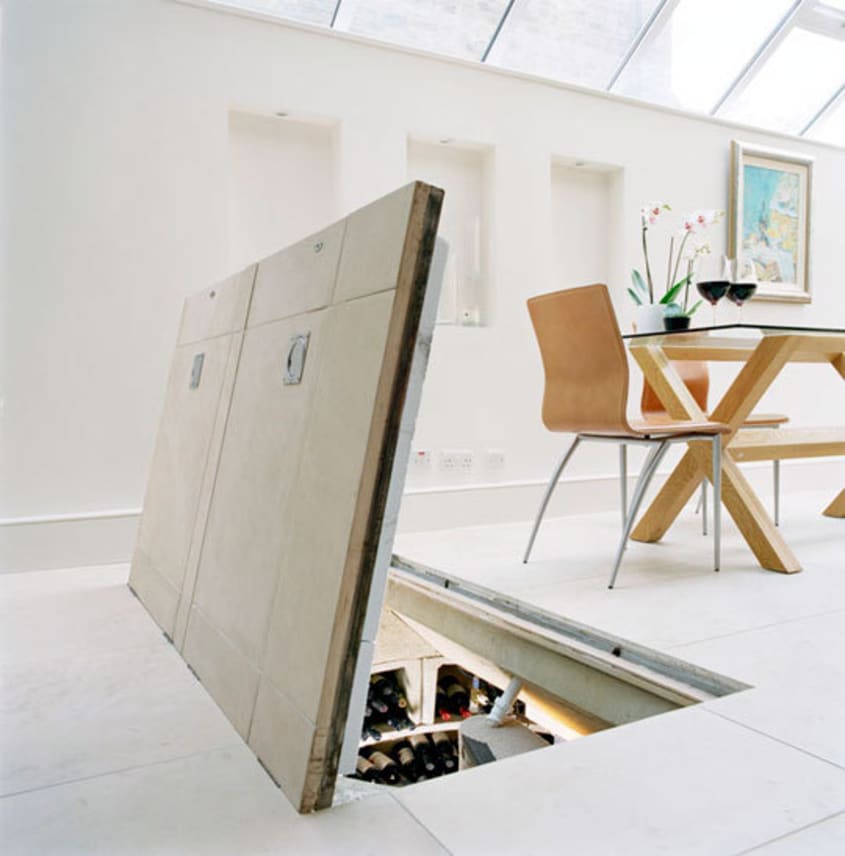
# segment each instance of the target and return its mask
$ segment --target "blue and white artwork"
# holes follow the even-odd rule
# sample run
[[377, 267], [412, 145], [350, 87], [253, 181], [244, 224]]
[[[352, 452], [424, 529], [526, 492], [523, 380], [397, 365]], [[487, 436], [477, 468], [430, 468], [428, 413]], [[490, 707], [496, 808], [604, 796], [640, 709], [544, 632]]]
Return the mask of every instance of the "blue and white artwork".
[[800, 176], [796, 172], [747, 164], [743, 165], [743, 189], [741, 230], [742, 256], [753, 261], [758, 280], [762, 282], [797, 283], [801, 251], [801, 191]]

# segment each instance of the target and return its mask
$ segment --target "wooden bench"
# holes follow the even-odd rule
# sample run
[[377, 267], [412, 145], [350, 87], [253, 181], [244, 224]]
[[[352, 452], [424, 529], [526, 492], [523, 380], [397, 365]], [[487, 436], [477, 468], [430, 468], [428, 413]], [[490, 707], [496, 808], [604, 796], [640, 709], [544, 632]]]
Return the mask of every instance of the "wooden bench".
[[788, 428], [744, 429], [738, 432], [725, 450], [738, 462], [813, 457], [820, 457], [845, 455], [845, 427], [819, 428]]
[[[726, 450], [735, 461], [779, 460], [793, 458], [838, 456], [845, 455], [845, 427], [824, 428], [756, 429], [745, 429], [737, 433]], [[845, 518], [845, 489], [824, 509], [823, 514], [830, 517]]]

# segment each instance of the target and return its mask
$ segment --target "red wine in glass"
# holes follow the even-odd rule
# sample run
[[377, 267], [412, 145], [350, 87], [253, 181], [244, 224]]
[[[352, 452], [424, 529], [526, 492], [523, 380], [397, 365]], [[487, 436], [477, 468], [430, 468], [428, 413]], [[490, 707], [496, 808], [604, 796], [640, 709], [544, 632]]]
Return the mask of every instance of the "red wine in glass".
[[743, 304], [753, 296], [757, 289], [757, 284], [753, 282], [737, 282], [730, 284], [728, 291], [728, 299], [739, 307], [739, 319], [741, 324], [742, 318], [742, 310]]
[[707, 280], [698, 282], [696, 287], [700, 295], [710, 303], [713, 308], [713, 326], [715, 326], [716, 320], [715, 310], [716, 304], [729, 292], [730, 283], [726, 280]]

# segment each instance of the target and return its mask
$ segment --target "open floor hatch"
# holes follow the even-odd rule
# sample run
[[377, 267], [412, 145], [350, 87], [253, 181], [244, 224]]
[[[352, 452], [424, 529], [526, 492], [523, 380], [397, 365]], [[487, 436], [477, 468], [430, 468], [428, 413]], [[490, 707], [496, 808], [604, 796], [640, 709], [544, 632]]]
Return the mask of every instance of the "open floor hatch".
[[[747, 689], [748, 685], [398, 556], [392, 556], [384, 609], [377, 639], [355, 778], [379, 784], [405, 785], [543, 747]], [[492, 725], [489, 717], [497, 702], [505, 716], [501, 728]]]

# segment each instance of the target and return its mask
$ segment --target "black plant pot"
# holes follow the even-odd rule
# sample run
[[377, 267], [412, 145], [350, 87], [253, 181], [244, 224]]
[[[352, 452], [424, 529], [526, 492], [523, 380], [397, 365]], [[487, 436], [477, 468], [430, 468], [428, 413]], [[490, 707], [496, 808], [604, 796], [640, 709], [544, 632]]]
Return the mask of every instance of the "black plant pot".
[[685, 330], [689, 328], [691, 320], [689, 316], [683, 315], [678, 315], [674, 316], [664, 316], [663, 322], [665, 330], [670, 331]]

